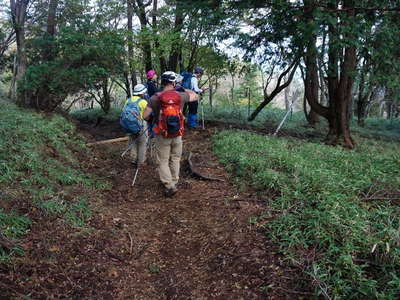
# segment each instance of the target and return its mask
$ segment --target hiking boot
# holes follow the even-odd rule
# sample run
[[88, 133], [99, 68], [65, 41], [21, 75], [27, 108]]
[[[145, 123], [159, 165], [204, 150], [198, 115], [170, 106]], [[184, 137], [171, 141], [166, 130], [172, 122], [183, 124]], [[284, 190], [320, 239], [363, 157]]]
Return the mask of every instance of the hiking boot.
[[176, 189], [178, 188], [175, 187], [171, 188], [166, 188], [165, 191], [165, 195], [168, 199], [169, 198], [176, 194], [178, 190]]

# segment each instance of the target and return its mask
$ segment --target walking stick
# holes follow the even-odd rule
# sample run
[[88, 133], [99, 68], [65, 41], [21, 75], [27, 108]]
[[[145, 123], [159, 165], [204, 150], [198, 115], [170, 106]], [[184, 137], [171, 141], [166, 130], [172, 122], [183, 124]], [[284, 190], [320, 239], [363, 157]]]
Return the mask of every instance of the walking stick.
[[203, 96], [201, 94], [200, 99], [201, 112], [202, 116], [202, 130], [205, 130], [205, 126], [204, 115], [204, 110], [202, 100]]
[[139, 169], [139, 166], [137, 166], [134, 177], [132, 183], [132, 187], [133, 187], [136, 181]]
[[128, 146], [126, 150], [124, 150], [124, 151], [121, 155], [121, 157], [125, 157], [123, 156], [130, 150], [131, 150], [134, 144], [134, 139]]

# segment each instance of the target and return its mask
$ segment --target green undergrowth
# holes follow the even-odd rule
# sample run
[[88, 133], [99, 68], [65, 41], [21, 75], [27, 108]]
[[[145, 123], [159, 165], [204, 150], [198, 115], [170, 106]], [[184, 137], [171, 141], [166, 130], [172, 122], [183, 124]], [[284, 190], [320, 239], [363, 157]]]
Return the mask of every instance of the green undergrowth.
[[[0, 186], [1, 190], [0, 233], [9, 239], [16, 240], [29, 230], [29, 217], [33, 210], [39, 211], [42, 218], [58, 216], [68, 226], [83, 227], [91, 214], [89, 202], [99, 196], [99, 191], [108, 188], [108, 183], [85, 171], [87, 165], [91, 159], [90, 152], [85, 145], [85, 141], [76, 134], [74, 125], [58, 115], [48, 116], [21, 109], [10, 103], [0, 101]], [[5, 249], [0, 249], [3, 260], [11, 253]]]
[[[205, 119], [210, 120], [243, 125], [250, 125], [260, 129], [276, 129], [286, 114], [286, 110], [267, 107], [261, 111], [254, 121], [247, 121], [248, 115], [247, 107], [243, 106], [216, 106], [212, 109], [205, 105], [204, 108]], [[356, 120], [351, 121], [351, 131], [356, 138], [360, 135], [366, 137], [382, 139], [388, 141], [400, 141], [400, 119], [371, 119], [366, 119], [364, 127], [358, 126]], [[326, 120], [320, 116], [320, 121], [314, 128], [307, 125], [304, 113], [302, 111], [289, 114], [280, 131], [282, 133], [286, 132], [292, 135], [303, 136], [309, 138], [314, 136], [318, 139], [323, 139], [326, 135], [328, 131]], [[252, 107], [250, 113], [256, 108]]]
[[[246, 106], [216, 106], [212, 109], [208, 106], [204, 106], [204, 110], [205, 118], [209, 120], [218, 121], [242, 125], [250, 125], [260, 129], [271, 128], [276, 128], [287, 113], [286, 110], [277, 109], [268, 107], [264, 108], [253, 121], [249, 122], [248, 120], [248, 111]], [[301, 133], [314, 132], [313, 128], [308, 127], [305, 119], [302, 111], [289, 114], [281, 130], [289, 130], [296, 133]], [[252, 107], [250, 113], [256, 108]]]
[[288, 260], [308, 274], [316, 294], [334, 299], [398, 299], [400, 291], [400, 159], [399, 144], [365, 139], [361, 138], [356, 150], [351, 151], [338, 147], [333, 147], [292, 138], [273, 138], [241, 131], [224, 131], [214, 137], [215, 152], [241, 185], [255, 187], [266, 200], [270, 209], [265, 214], [273, 219], [265, 225], [268, 236], [279, 245], [282, 252]]
[[78, 120], [86, 122], [94, 122], [100, 117], [108, 121], [114, 121], [119, 119], [121, 112], [122, 109], [120, 108], [115, 107], [110, 110], [107, 114], [100, 108], [76, 110], [70, 113], [72, 117]]

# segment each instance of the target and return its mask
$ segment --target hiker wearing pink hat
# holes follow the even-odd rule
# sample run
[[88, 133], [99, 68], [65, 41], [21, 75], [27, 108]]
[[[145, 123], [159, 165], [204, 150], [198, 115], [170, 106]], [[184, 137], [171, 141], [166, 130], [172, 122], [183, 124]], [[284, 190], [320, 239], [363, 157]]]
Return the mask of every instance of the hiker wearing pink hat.
[[157, 84], [156, 82], [157, 78], [157, 74], [155, 70], [150, 70], [146, 73], [147, 79], [148, 79], [146, 84], [147, 88], [147, 94], [149, 98], [153, 96], [158, 90]]

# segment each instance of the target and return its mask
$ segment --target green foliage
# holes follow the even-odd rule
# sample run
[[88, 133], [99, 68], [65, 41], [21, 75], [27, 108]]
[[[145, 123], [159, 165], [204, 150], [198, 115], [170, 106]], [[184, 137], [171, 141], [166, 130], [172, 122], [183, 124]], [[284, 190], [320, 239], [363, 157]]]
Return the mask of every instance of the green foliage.
[[0, 208], [0, 226], [2, 234], [7, 237], [11, 239], [14, 239], [19, 237], [26, 233], [29, 228], [30, 224], [31, 226], [31, 221], [27, 218], [23, 216], [18, 216], [17, 214], [13, 212], [9, 213], [4, 212], [4, 210]]
[[[269, 106], [262, 110], [255, 120], [251, 122], [247, 121], [248, 115], [248, 108], [246, 105], [228, 106], [216, 106], [211, 109], [211, 107], [204, 105], [206, 119], [230, 123], [235, 123], [239, 125], [249, 125], [257, 128], [264, 129], [267, 127], [277, 127], [287, 111], [273, 108]], [[308, 127], [303, 112], [297, 112], [290, 115], [281, 130], [288, 130], [297, 134], [306, 134], [315, 132], [318, 128], [316, 129]], [[252, 105], [250, 113], [255, 109]]]
[[62, 217], [68, 222], [72, 225], [78, 227], [82, 227], [86, 226], [86, 222], [92, 214], [88, 202], [84, 199], [79, 199], [73, 203], [69, 205], [62, 199], [56, 198], [55, 200], [51, 200], [43, 202], [41, 206], [46, 213], [50, 215], [54, 215]]
[[365, 121], [365, 127], [356, 127], [356, 131], [363, 135], [368, 136], [374, 138], [378, 138], [383, 137], [389, 139], [400, 141], [400, 119], [388, 119], [370, 118]]
[[[97, 192], [110, 187], [94, 176], [87, 174], [82, 163], [78, 158], [81, 154], [90, 150], [86, 148], [83, 139], [76, 135], [75, 126], [60, 116], [46, 116], [19, 109], [13, 104], [1, 101], [0, 107], [0, 187], [5, 192], [22, 200], [11, 200], [11, 204], [16, 207], [20, 205], [19, 201], [28, 201], [39, 209], [48, 214], [58, 215], [74, 226], [83, 226], [90, 215], [90, 209], [87, 201], [76, 196], [85, 192], [88, 196], [88, 200], [98, 196]], [[1, 217], [0, 224], [0, 232], [12, 238], [17, 238], [26, 231], [29, 222], [26, 217], [20, 217], [16, 214], [9, 214], [10, 218]]]
[[100, 117], [104, 118], [105, 120], [112, 121], [119, 120], [120, 115], [122, 110], [122, 106], [121, 108], [112, 108], [107, 114], [102, 110], [100, 108], [88, 109], [78, 110], [71, 112], [71, 116], [77, 119], [78, 120], [86, 122], [94, 122]]
[[[254, 121], [247, 122], [248, 112], [246, 105], [228, 106], [215, 106], [211, 109], [208, 105], [204, 105], [205, 119], [241, 125], [249, 125], [261, 129], [271, 128], [276, 128], [286, 113], [286, 110], [276, 109], [268, 106], [262, 111]], [[356, 121], [352, 121], [351, 125], [356, 137], [361, 136], [392, 141], [400, 141], [400, 121], [397, 119], [379, 119], [371, 118], [365, 120], [365, 127], [359, 127]], [[302, 111], [291, 114], [283, 125], [281, 131], [290, 133], [292, 135], [306, 137], [310, 139], [318, 138], [320, 140], [325, 137], [324, 133], [328, 124], [322, 118], [315, 128], [308, 126]], [[250, 113], [255, 108], [251, 107]]]
[[[69, 95], [73, 95], [78, 92], [95, 90], [100, 89], [103, 82], [112, 76], [123, 72], [124, 64], [124, 39], [122, 31], [114, 30], [101, 26], [88, 16], [81, 19], [79, 23], [68, 26], [62, 26], [54, 39], [50, 39], [45, 35], [32, 41], [30, 51], [30, 58], [33, 63], [28, 67], [22, 88], [30, 95], [32, 106], [44, 109], [53, 109], [62, 102]], [[52, 49], [52, 59], [44, 61], [41, 56], [45, 49]], [[46, 96], [50, 94], [50, 100], [43, 95], [44, 91]]]
[[[7, 238], [12, 240], [20, 237], [28, 231], [31, 224], [31, 221], [27, 218], [23, 216], [19, 216], [14, 212], [7, 213], [2, 209], [0, 207], [0, 233]], [[12, 247], [11, 251], [7, 251], [0, 245], [0, 261], [9, 261], [12, 255], [16, 254], [21, 256], [23, 253], [23, 249], [17, 246]]]
[[400, 194], [400, 177], [398, 144], [378, 142], [362, 139], [356, 152], [307, 142], [292, 138], [272, 138], [244, 132], [227, 131], [215, 136], [214, 141], [216, 153], [231, 172], [237, 176], [242, 184], [253, 186], [270, 197], [266, 191], [273, 192], [275, 198], [266, 200], [273, 210], [266, 213], [274, 215], [273, 211], [280, 211], [271, 222], [265, 225], [269, 236], [280, 245], [282, 253], [294, 264], [302, 268], [310, 277], [319, 296], [324, 289], [333, 299], [360, 299], [364, 298], [395, 299], [400, 287], [400, 281], [397, 275], [400, 265], [399, 206], [395, 201], [374, 199], [372, 195], [378, 195], [381, 190], [391, 194]]

